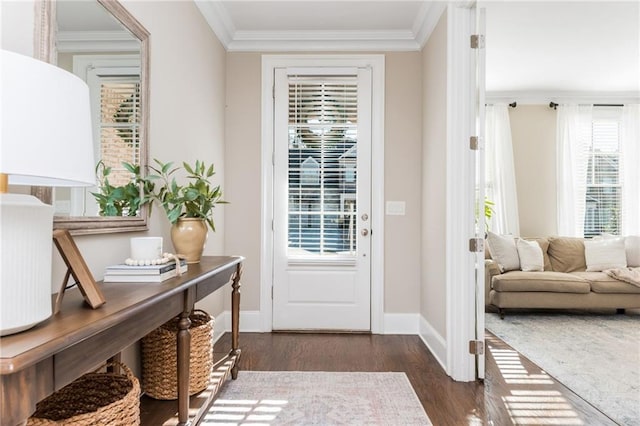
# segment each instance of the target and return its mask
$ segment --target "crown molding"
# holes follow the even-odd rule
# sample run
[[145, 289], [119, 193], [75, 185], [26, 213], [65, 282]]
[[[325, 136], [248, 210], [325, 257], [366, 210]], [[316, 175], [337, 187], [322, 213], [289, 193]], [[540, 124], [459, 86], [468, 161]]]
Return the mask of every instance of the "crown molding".
[[123, 31], [59, 31], [56, 36], [56, 48], [58, 52], [112, 52], [116, 51], [121, 52], [140, 52], [140, 41], [134, 37], [129, 32]]
[[272, 51], [276, 52], [297, 51], [308, 51], [313, 52], [326, 51], [417, 51], [421, 47], [416, 43], [413, 33], [408, 31], [236, 31], [233, 39], [227, 47], [228, 51], [246, 52], [251, 51]]
[[243, 31], [237, 30], [227, 10], [222, 2], [213, 0], [195, 0], [196, 5], [206, 21], [226, 50], [230, 52], [291, 52], [307, 51], [311, 52], [332, 51], [365, 51], [369, 52], [390, 51], [419, 51], [425, 44], [446, 8], [446, 2], [424, 2], [410, 30], [384, 31]]
[[228, 46], [233, 40], [236, 30], [235, 26], [228, 12], [222, 3], [218, 1], [204, 0], [193, 0], [208, 24], [224, 47], [228, 50]]
[[423, 48], [447, 7], [447, 2], [424, 2], [414, 22], [413, 29], [415, 36], [415, 40], [422, 50]]

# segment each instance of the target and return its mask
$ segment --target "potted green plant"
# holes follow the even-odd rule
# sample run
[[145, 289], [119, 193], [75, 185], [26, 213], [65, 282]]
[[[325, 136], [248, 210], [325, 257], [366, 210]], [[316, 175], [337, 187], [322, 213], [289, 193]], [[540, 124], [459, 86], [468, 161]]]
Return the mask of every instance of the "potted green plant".
[[112, 167], [107, 166], [103, 161], [99, 161], [96, 166], [96, 173], [99, 184], [99, 192], [91, 192], [98, 204], [100, 216], [137, 216], [142, 206], [151, 202], [148, 192], [144, 187], [149, 185], [149, 182], [140, 175], [140, 166], [124, 162], [122, 162], [122, 166], [134, 176], [124, 185], [113, 186], [109, 180], [112, 171]]
[[[152, 199], [160, 204], [172, 226], [171, 237], [174, 247], [178, 254], [184, 255], [189, 263], [199, 263], [205, 245], [207, 236], [207, 226], [215, 232], [213, 213], [216, 205], [226, 203], [222, 198], [222, 191], [220, 185], [213, 185], [210, 180], [215, 174], [214, 165], [206, 166], [204, 162], [197, 160], [193, 166], [183, 161], [182, 167], [174, 167], [172, 162], [164, 163], [154, 158], [155, 166], [148, 167], [156, 174], [150, 174], [146, 179], [151, 183], [148, 187]], [[187, 172], [186, 184], [179, 184], [174, 174], [183, 168]]]

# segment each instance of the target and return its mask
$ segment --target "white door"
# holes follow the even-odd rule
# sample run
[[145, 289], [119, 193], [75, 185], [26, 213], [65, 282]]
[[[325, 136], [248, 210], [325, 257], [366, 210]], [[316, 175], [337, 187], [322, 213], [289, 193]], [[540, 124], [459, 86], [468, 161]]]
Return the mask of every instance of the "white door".
[[[474, 104], [471, 110], [475, 112], [475, 135], [479, 136], [479, 141], [483, 141], [485, 134], [485, 60], [486, 52], [484, 46], [484, 42], [480, 42], [480, 46], [475, 51], [474, 65], [475, 69], [473, 85], [475, 89]], [[479, 213], [480, 218], [474, 218], [476, 226], [476, 237], [479, 241], [484, 239], [485, 229], [483, 217], [485, 200], [485, 154], [484, 143], [479, 143], [478, 148], [475, 152], [475, 192], [476, 196], [475, 203], [475, 211]], [[482, 347], [485, 348], [485, 317], [484, 308], [485, 304], [484, 283], [484, 249], [476, 254], [476, 271], [475, 294], [476, 299], [475, 320], [475, 340], [481, 342]], [[485, 37], [485, 9], [476, 4], [471, 10], [472, 15], [475, 19], [475, 33]], [[476, 354], [476, 379], [485, 379], [485, 353]]]
[[371, 70], [354, 68], [277, 68], [275, 72], [274, 103], [274, 225], [273, 330], [371, 330], [370, 258], [371, 254]]

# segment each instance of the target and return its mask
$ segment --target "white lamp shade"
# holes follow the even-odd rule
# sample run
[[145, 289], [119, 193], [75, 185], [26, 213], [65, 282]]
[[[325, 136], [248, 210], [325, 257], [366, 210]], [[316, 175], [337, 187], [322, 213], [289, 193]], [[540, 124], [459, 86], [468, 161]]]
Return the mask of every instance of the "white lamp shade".
[[96, 185], [89, 91], [87, 84], [76, 76], [57, 67], [29, 57], [3, 50], [0, 65], [1, 82], [0, 91], [1, 96], [0, 123], [1, 130], [0, 149], [0, 173], [9, 175], [9, 183], [17, 185], [62, 186], [87, 186]]

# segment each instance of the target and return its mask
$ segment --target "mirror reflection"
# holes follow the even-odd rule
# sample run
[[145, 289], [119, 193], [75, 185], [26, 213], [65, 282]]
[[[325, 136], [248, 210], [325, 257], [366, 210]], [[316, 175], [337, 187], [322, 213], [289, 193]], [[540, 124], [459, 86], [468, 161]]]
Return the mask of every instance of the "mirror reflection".
[[56, 188], [54, 199], [55, 215], [61, 217], [94, 216], [139, 216], [140, 212], [125, 200], [117, 200], [118, 208], [113, 207], [113, 197], [122, 198], [123, 191], [115, 189], [126, 187], [132, 180], [134, 175], [122, 163], [136, 165], [145, 164], [141, 136], [142, 121], [141, 102], [142, 61], [141, 52], [141, 41], [97, 1], [57, 0], [56, 5], [56, 25], [55, 48], [57, 55], [57, 65], [83, 79], [89, 86], [91, 100], [96, 173], [98, 186], [87, 188]]

